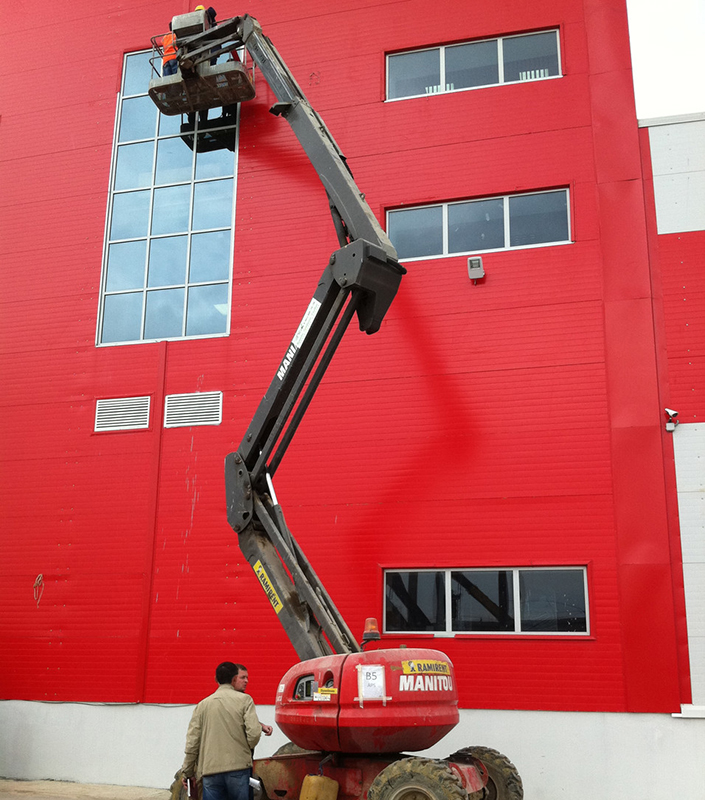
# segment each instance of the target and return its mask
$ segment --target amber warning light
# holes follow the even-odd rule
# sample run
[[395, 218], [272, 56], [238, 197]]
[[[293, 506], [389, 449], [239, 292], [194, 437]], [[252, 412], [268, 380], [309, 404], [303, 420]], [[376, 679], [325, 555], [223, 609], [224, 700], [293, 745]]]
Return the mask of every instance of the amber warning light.
[[376, 618], [366, 618], [362, 641], [363, 645], [371, 641], [378, 640], [381, 638]]

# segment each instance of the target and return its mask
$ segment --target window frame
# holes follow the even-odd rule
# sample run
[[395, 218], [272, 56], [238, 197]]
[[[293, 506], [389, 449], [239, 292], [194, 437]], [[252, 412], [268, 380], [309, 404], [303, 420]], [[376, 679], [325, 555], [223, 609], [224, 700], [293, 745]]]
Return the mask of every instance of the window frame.
[[[120, 85], [117, 95], [103, 244], [95, 342], [96, 347], [107, 347], [146, 344], [162, 341], [179, 341], [225, 337], [230, 335], [232, 314], [234, 258], [234, 243], [239, 152], [240, 112], [239, 105], [232, 126], [223, 125], [223, 129], [234, 127], [235, 146], [232, 155], [232, 174], [197, 177], [197, 153], [192, 151], [191, 176], [187, 179], [178, 178], [159, 182], [156, 174], [159, 144], [180, 136], [173, 131], [160, 132], [161, 116], [155, 106], [156, 116], [153, 134], [148, 138], [120, 140], [124, 101], [147, 96], [147, 85], [138, 94], [126, 92], [127, 74], [129, 58], [135, 56], [150, 59], [152, 51], [144, 49], [126, 52], [123, 57]], [[187, 334], [189, 319], [188, 314], [189, 294], [193, 288], [226, 285], [227, 308], [224, 330], [211, 333]], [[186, 271], [183, 283], [149, 286], [148, 275], [152, 242], [173, 238], [178, 236], [187, 236]], [[194, 236], [226, 232], [229, 236], [227, 269], [225, 278], [200, 281], [189, 281]], [[140, 338], [102, 342], [107, 297], [139, 293], [142, 298], [140, 325]], [[108, 291], [108, 263], [111, 245], [145, 242], [143, 286], [120, 290]], [[198, 186], [223, 181], [232, 183], [232, 200], [227, 225], [194, 229], [193, 224], [195, 199]], [[172, 289], [183, 290], [181, 310], [181, 334], [146, 338], [147, 304], [149, 294]], [[150, 230], [154, 211], [156, 193], [160, 190], [178, 188], [189, 187], [188, 220], [186, 228], [164, 233], [154, 233]], [[115, 197], [140, 191], [150, 192], [146, 212], [147, 232], [143, 235], [111, 238]], [[153, 143], [151, 182], [143, 187], [116, 188], [119, 148], [146, 142]], [[195, 135], [199, 135], [198, 126]]]
[[[402, 261], [417, 261], [456, 257], [487, 253], [511, 251], [568, 245], [574, 243], [572, 236], [571, 190], [569, 186], [560, 186], [552, 188], [501, 195], [494, 195], [479, 197], [473, 197], [436, 203], [421, 204], [390, 208], [386, 209], [386, 233], [390, 234], [390, 216], [396, 213], [421, 209], [442, 208], [442, 232], [443, 252], [431, 255], [417, 256], [400, 256]], [[511, 246], [511, 225], [509, 212], [510, 200], [517, 197], [526, 197], [554, 193], [563, 191], [566, 195], [566, 207], [567, 239]], [[487, 200], [499, 200], [503, 200], [504, 247], [467, 250], [448, 252], [449, 235], [448, 208], [452, 206]]]
[[[432, 96], [443, 95], [507, 85], [513, 85], [558, 79], [564, 77], [561, 42], [561, 31], [560, 26], [547, 28], [514, 34], [465, 40], [439, 45], [392, 52], [385, 54], [385, 93], [384, 102], [395, 102]], [[504, 76], [504, 40], [526, 37], [543, 33], [554, 33], [556, 42], [556, 54], [558, 70], [558, 74], [522, 80], [513, 80], [505, 81]], [[445, 51], [449, 48], [469, 44], [478, 44], [488, 42], [497, 42], [498, 74], [498, 82], [454, 89], [442, 88], [448, 86], [445, 71]], [[421, 94], [408, 95], [389, 97], [390, 81], [390, 60], [396, 56], [432, 51], [439, 51], [439, 80], [438, 91], [427, 91]]]
[[[382, 633], [391, 636], [424, 636], [436, 638], [491, 637], [532, 637], [562, 637], [584, 639], [593, 637], [591, 622], [589, 598], [589, 574], [587, 565], [538, 565], [515, 567], [501, 566], [485, 567], [413, 568], [389, 567], [383, 568], [383, 584]], [[581, 571], [583, 576], [583, 594], [585, 605], [585, 631], [542, 631], [521, 630], [521, 609], [520, 572], [553, 571], [559, 572], [572, 571]], [[453, 630], [451, 581], [452, 574], [458, 572], [512, 572], [514, 630], [483, 631]], [[387, 573], [418, 573], [444, 573], [445, 609], [446, 630], [436, 631], [387, 630]]]

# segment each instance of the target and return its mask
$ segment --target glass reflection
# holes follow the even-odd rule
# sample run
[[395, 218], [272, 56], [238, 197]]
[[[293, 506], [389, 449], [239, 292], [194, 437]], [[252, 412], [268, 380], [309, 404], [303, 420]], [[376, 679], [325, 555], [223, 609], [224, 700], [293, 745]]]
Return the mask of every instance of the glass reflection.
[[144, 272], [146, 248], [146, 240], [113, 244], [109, 246], [108, 255], [106, 285], [106, 291], [121, 291], [129, 289], [141, 289], [144, 284]]
[[386, 594], [385, 627], [386, 631], [403, 631], [416, 632], [445, 630], [445, 599], [444, 576], [442, 572], [415, 572], [386, 572]]
[[228, 302], [228, 284], [223, 284], [212, 285], [189, 288], [188, 300], [186, 335], [200, 335], [225, 333], [227, 328]]
[[233, 186], [233, 180], [229, 179], [196, 184], [194, 193], [193, 230], [224, 227], [230, 227], [232, 220]]
[[191, 188], [190, 185], [155, 189], [152, 225], [152, 235], [180, 232], [188, 230], [188, 219]]
[[389, 236], [398, 252], [399, 258], [413, 258], [443, 254], [442, 211], [442, 206], [433, 207], [396, 211], [389, 214]]
[[451, 573], [451, 586], [453, 631], [515, 631], [513, 608], [514, 604], [513, 593], [513, 578], [511, 570], [491, 571], [464, 571]]
[[[234, 154], [231, 150], [225, 149], [221, 149], [208, 152], [198, 152], [196, 156], [196, 179], [214, 178], [221, 177], [230, 176], [234, 174]], [[235, 128], [228, 132], [234, 140]]]
[[556, 31], [508, 38], [503, 40], [504, 77], [505, 82], [535, 80], [559, 74], [557, 37]]
[[189, 278], [190, 283], [197, 283], [209, 281], [226, 280], [229, 275], [231, 243], [231, 230], [194, 235], [192, 239]]
[[407, 97], [432, 93], [440, 89], [440, 53], [438, 49], [390, 56], [388, 62], [388, 98], [394, 98]]
[[181, 182], [190, 180], [192, 175], [193, 161], [193, 152], [179, 137], [160, 140], [157, 147], [156, 178], [155, 183], [160, 184]]
[[566, 241], [569, 239], [567, 205], [567, 191], [559, 191], [530, 195], [509, 197], [510, 236], [511, 246], [517, 246]]
[[452, 253], [499, 248], [504, 248], [504, 201], [500, 198], [487, 200], [455, 204], [450, 205], [448, 209], [448, 252]]
[[181, 285], [185, 284], [187, 255], [187, 236], [153, 239], [150, 246], [150, 251], [148, 277], [148, 287], [176, 285]]
[[160, 114], [159, 117], [159, 136], [179, 134], [180, 130], [181, 120], [182, 119], [180, 115], [168, 116]]
[[557, 570], [537, 570], [520, 571], [521, 631], [542, 631], [583, 633], [587, 632], [587, 622], [584, 579], [584, 571], [575, 569]]
[[123, 85], [123, 95], [131, 95], [145, 93], [147, 92], [150, 79], [155, 75], [152, 70], [150, 63], [151, 52], [143, 52], [127, 55], [125, 63], [125, 73]]
[[110, 295], [105, 297], [103, 324], [101, 340], [104, 343], [136, 341], [140, 339], [140, 334], [142, 311], [142, 292], [128, 294]]
[[498, 53], [497, 40], [449, 47], [445, 50], [445, 71], [446, 89], [450, 90], [480, 86], [497, 84], [499, 80]]
[[115, 190], [149, 187], [152, 182], [153, 158], [153, 141], [143, 143], [118, 146], [115, 181]]
[[142, 237], [147, 235], [150, 195], [150, 191], [139, 191], [114, 195], [113, 204], [110, 236], [111, 240]]
[[134, 140], [151, 138], [155, 137], [157, 111], [156, 107], [148, 96], [125, 99], [122, 103], [122, 109], [119, 134], [119, 141], [122, 142]]
[[177, 337], [182, 335], [184, 288], [152, 291], [147, 293], [147, 300], [144, 339], [155, 339]]

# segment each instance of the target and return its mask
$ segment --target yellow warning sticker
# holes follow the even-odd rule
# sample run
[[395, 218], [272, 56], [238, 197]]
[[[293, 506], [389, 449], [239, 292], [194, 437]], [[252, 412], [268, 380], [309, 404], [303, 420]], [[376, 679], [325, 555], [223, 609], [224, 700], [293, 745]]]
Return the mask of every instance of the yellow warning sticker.
[[253, 568], [255, 573], [276, 613], [279, 614], [284, 605], [275, 590], [261, 562], [258, 559]]
[[338, 693], [338, 689], [335, 687], [321, 687], [317, 690], [319, 694], [329, 694], [333, 695]]
[[425, 674], [450, 675], [450, 665], [446, 662], [434, 660], [411, 660], [407, 661], [402, 661], [403, 674]]

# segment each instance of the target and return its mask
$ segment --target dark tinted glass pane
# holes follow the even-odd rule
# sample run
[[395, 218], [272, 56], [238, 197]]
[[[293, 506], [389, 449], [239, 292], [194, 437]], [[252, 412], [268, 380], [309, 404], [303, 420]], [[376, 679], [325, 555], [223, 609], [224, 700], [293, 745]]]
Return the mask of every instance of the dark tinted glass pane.
[[135, 144], [125, 145], [118, 147], [115, 181], [115, 190], [142, 188], [150, 186], [152, 182], [153, 160], [154, 145], [152, 141]]
[[503, 39], [504, 69], [504, 82], [532, 80], [543, 78], [559, 74], [558, 63], [557, 36], [556, 31]]
[[150, 63], [151, 52], [144, 52], [129, 55], [126, 59], [124, 83], [123, 86], [123, 95], [130, 95], [143, 93], [147, 92], [150, 79], [157, 76], [152, 71]]
[[231, 232], [228, 230], [194, 235], [192, 239], [189, 278], [191, 283], [221, 280], [227, 280], [229, 274], [231, 243]]
[[144, 277], [146, 246], [146, 240], [135, 241], [109, 245], [106, 284], [106, 291], [120, 291], [130, 289], [142, 288], [144, 284]]
[[181, 236], [156, 239], [153, 239], [150, 246], [150, 252], [148, 278], [148, 286], [152, 287], [185, 284], [187, 252], [187, 236]]
[[188, 220], [190, 196], [191, 189], [190, 185], [158, 189], [154, 193], [154, 201], [152, 225], [152, 234], [156, 235], [186, 231], [188, 227]]
[[193, 168], [193, 152], [180, 138], [176, 137], [160, 140], [157, 145], [156, 184], [176, 183], [191, 180]]
[[466, 571], [451, 573], [453, 631], [514, 631], [513, 602], [513, 583], [511, 571]]
[[147, 96], [123, 100], [119, 136], [119, 141], [123, 142], [131, 140], [151, 138], [155, 136], [157, 110], [152, 100]]
[[510, 243], [512, 247], [542, 243], [567, 241], [569, 237], [568, 226], [567, 191], [557, 191], [531, 195], [509, 197]]
[[152, 339], [182, 336], [183, 309], [184, 289], [170, 289], [164, 290], [152, 291], [147, 294], [147, 303], [144, 339]]
[[439, 89], [440, 85], [440, 53], [438, 49], [395, 55], [388, 57], [388, 99], [428, 94]]
[[110, 236], [112, 240], [120, 239], [137, 238], [146, 235], [148, 226], [150, 191], [140, 191], [114, 195]]
[[450, 253], [500, 248], [504, 248], [504, 204], [501, 198], [450, 205], [448, 209], [448, 248]]
[[140, 339], [140, 333], [142, 310], [142, 302], [143, 294], [139, 292], [126, 294], [106, 296], [105, 300], [102, 335], [101, 343], [136, 341]]
[[229, 312], [228, 301], [228, 284], [223, 284], [193, 287], [189, 289], [188, 298], [187, 321], [186, 335], [199, 335], [225, 333], [227, 325], [227, 317]]
[[[234, 153], [228, 149], [220, 149], [207, 152], [198, 152], [196, 158], [196, 178], [199, 179], [223, 177], [234, 175]], [[228, 131], [220, 131], [219, 133], [223, 135], [230, 135], [234, 138], [235, 132], [234, 128]]]
[[385, 576], [386, 586], [386, 606], [385, 629], [389, 631], [445, 631], [445, 597], [443, 572], [387, 572]]
[[443, 248], [442, 217], [442, 210], [440, 206], [391, 212], [388, 217], [389, 229], [389, 236], [397, 251], [400, 259], [442, 254]]
[[196, 184], [194, 195], [193, 226], [194, 230], [223, 227], [230, 227], [232, 219], [233, 180], [220, 180]]
[[445, 50], [446, 68], [446, 89], [451, 90], [478, 86], [495, 84], [499, 82], [498, 59], [498, 49], [497, 40], [486, 42], [481, 42], [449, 47]]
[[587, 632], [587, 625], [583, 570], [521, 570], [520, 575], [521, 630], [529, 632], [538, 631], [561, 632]]

